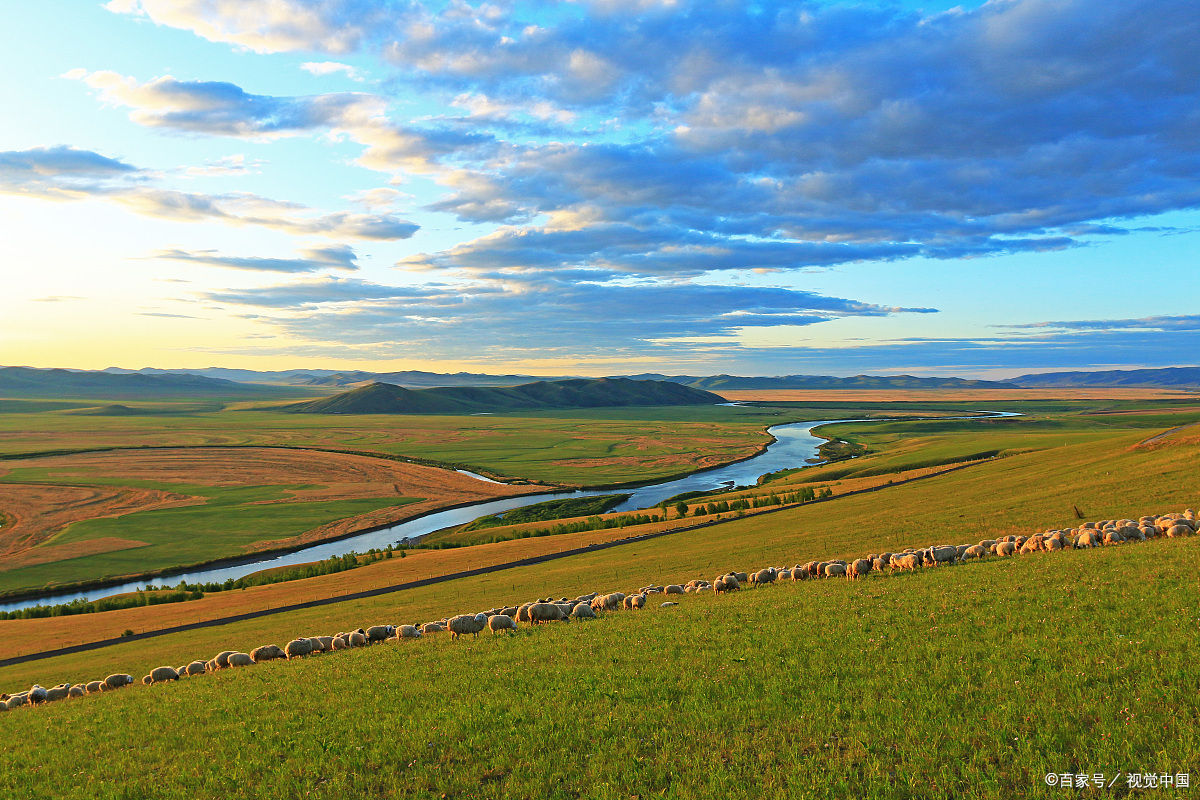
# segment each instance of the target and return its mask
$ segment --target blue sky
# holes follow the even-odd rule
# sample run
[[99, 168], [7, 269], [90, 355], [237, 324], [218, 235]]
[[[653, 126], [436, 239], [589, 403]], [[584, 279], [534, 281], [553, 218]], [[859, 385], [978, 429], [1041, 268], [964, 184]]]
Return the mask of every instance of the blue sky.
[[482, 3], [350, 0], [114, 0], [110, 3], [6, 4], [0, 42], [0, 259], [6, 274], [0, 316], [5, 365], [422, 369], [591, 374], [630, 372], [1014, 375], [1032, 371], [1193, 365], [1200, 350], [1200, 315], [1192, 313], [1200, 207], [1200, 71], [1194, 3], [1174, 1], [993, 0], [987, 3], [766, 3], [605, 0]]

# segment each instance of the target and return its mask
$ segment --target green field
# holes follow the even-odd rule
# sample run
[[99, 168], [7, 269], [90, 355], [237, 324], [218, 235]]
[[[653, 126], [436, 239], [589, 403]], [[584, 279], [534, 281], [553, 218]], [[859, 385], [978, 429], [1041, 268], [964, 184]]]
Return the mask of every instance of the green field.
[[[263, 790], [286, 797], [753, 797], [782, 795], [881, 798], [1062, 796], [1043, 781], [1046, 773], [1193, 772], [1200, 756], [1200, 699], [1195, 690], [1196, 575], [1200, 569], [1200, 537], [990, 561], [866, 580], [789, 583], [728, 597], [684, 596], [679, 607], [609, 615], [600, 621], [523, 630], [516, 636], [452, 642], [444, 636], [220, 673], [165, 686], [134, 688], [7, 714], [10, 763], [38, 763], [38, 769], [0, 771], [0, 796], [205, 797]], [[560, 560], [398, 593], [0, 668], [3, 689], [91, 680], [119, 670], [139, 677], [154, 667], [379, 622], [410, 623], [541, 597], [621, 590], [762, 567], [941, 543], [963, 543], [1078, 524], [1076, 509], [1091, 521], [1200, 507], [1200, 441], [1182, 436], [1142, 447], [1154, 433], [1191, 421], [1190, 415], [1086, 415], [1058, 410], [1032, 418], [992, 423], [884, 422], [838, 428], [875, 454], [777, 478], [786, 485], [848, 468], [865, 471], [996, 450], [1000, 456], [945, 475]], [[0, 635], [27, 636], [44, 620], [0, 622]], [[107, 758], [118, 735], [120, 758]]]
[[797, 409], [763, 409], [736, 407], [623, 408], [458, 416], [392, 415], [295, 415], [238, 406], [198, 411], [193, 403], [185, 413], [142, 416], [86, 416], [52, 407], [41, 411], [27, 410], [43, 407], [31, 401], [21, 401], [24, 412], [0, 410], [0, 456], [112, 447], [270, 445], [335, 449], [406, 456], [471, 467], [501, 475], [558, 483], [594, 485], [654, 480], [694, 470], [701, 455], [725, 462], [748, 456], [768, 440], [762, 429], [773, 424], [822, 418], [821, 414]]
[[232, 671], [165, 686], [139, 687], [6, 715], [9, 762], [39, 765], [0, 773], [4, 796], [192, 798], [235, 795], [247, 785], [285, 797], [746, 797], [784, 794], [865, 798], [1058, 796], [1042, 782], [1045, 773], [1188, 772], [1200, 756], [1200, 700], [1194, 690], [1194, 579], [1200, 560], [1195, 540], [1162, 540], [1141, 545], [983, 563], [865, 581], [784, 584], [731, 597], [686, 597], [678, 608], [610, 615], [599, 621], [454, 642], [445, 637]]
[[[423, 498], [396, 497], [300, 502], [271, 502], [287, 500], [290, 492], [314, 488], [303, 485], [232, 487], [165, 483], [88, 476], [89, 485], [136, 486], [203, 498], [204, 504], [142, 511], [117, 517], [82, 520], [46, 542], [51, 545], [64, 545], [111, 537], [146, 543], [142, 546], [15, 569], [0, 571], [0, 592], [91, 580], [103, 576], [130, 575], [243, 555], [260, 542], [293, 536], [332, 522], [379, 509], [417, 502]], [[14, 469], [3, 482], [72, 483], [78, 478], [57, 479], [42, 469]]]

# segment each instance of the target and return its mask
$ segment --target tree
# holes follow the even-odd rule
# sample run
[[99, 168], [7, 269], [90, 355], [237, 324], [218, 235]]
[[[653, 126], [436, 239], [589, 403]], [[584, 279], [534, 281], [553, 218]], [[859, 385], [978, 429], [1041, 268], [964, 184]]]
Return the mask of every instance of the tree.
[[686, 502], [681, 501], [676, 504], [676, 510], [679, 517], [685, 517], [688, 512], [688, 506]]

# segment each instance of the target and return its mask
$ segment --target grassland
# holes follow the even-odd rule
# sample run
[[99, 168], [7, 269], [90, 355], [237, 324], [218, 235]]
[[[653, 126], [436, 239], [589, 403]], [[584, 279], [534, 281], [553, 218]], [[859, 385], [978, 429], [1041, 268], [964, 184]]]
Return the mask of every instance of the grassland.
[[354, 455], [285, 449], [249, 448], [122, 450], [0, 461], [0, 499], [10, 520], [0, 534], [5, 557], [0, 564], [0, 592], [140, 573], [317, 541], [378, 525], [389, 524], [440, 508], [536, 491], [536, 487], [490, 484], [447, 470]]
[[1192, 590], [1200, 554], [1193, 541], [1162, 540], [1142, 545], [984, 563], [853, 583], [782, 584], [731, 598], [689, 597], [679, 607], [459, 642], [438, 638], [222, 673], [162, 687], [136, 688], [6, 715], [9, 761], [37, 767], [0, 772], [0, 790], [10, 797], [217, 797], [251, 787], [288, 797], [744, 797], [778, 795], [879, 798], [1059, 796], [1042, 782], [1045, 773], [1189, 772], [1200, 754], [1190, 638], [1196, 620]]
[[[163, 687], [141, 687], [7, 714], [9, 761], [37, 767], [0, 773], [0, 794], [17, 797], [214, 797], [262, 790], [285, 796], [445, 797], [816, 796], [881, 798], [1061, 796], [1042, 781], [1045, 773], [1189, 772], [1200, 757], [1200, 700], [1194, 690], [1195, 576], [1200, 565], [1200, 539], [1173, 539], [1097, 550], [1036, 555], [901, 576], [781, 585], [732, 597], [685, 597], [681, 606], [456, 643], [436, 638], [212, 675]], [[0, 668], [0, 687], [93, 679], [118, 670], [139, 676], [156, 666], [377, 622], [414, 622], [536, 597], [633, 588], [751, 568], [1074, 525], [1076, 508], [1093, 520], [1198, 506], [1200, 440], [1189, 427], [1144, 444], [1165, 427], [1153, 414], [1038, 419], [975, 430], [945, 423], [882, 423], [846, 429], [876, 455], [780, 477], [760, 490], [826, 479], [839, 490], [887, 477], [830, 476], [835, 469], [871, 469], [995, 449], [1003, 456], [929, 478], [560, 560], [398, 593]], [[345, 573], [182, 604], [275, 602], [555, 548], [619, 532], [606, 531], [412, 554]], [[0, 621], [0, 642], [69, 641], [76, 619]], [[189, 610], [169, 606], [104, 613], [106, 627]]]
[[684, 407], [604, 409], [461, 416], [346, 415], [342, 416], [284, 414], [240, 403], [213, 410], [142, 416], [83, 416], [58, 409], [0, 413], [0, 456], [111, 447], [283, 446], [324, 448], [414, 457], [463, 466], [498, 475], [576, 485], [595, 485], [654, 480], [753, 455], [767, 440], [764, 427], [782, 422], [822, 418], [802, 409], [764, 409], [729, 407]]

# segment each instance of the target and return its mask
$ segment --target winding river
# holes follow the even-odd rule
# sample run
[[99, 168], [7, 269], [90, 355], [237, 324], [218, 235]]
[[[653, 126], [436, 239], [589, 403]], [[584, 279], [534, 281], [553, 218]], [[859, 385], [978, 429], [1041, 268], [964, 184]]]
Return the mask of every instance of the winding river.
[[[487, 502], [434, 513], [388, 527], [278, 555], [266, 555], [258, 560], [166, 574], [149, 581], [159, 586], [177, 585], [181, 580], [190, 583], [219, 582], [242, 577], [265, 569], [307, 563], [354, 551], [362, 553], [372, 548], [383, 549], [406, 538], [411, 541], [437, 530], [470, 522], [481, 516], [497, 513], [566, 495], [561, 492], [529, 495]], [[759, 476], [782, 469], [804, 466], [817, 456], [819, 447], [826, 441], [811, 432], [814, 428], [835, 423], [874, 421], [878, 420], [847, 419], [781, 424], [768, 429], [776, 440], [762, 453], [749, 459], [666, 482], [628, 489], [592, 490], [568, 493], [579, 497], [620, 493], [632, 496], [613, 510], [626, 511], [653, 507], [665, 499], [684, 492], [712, 490], [735, 485], [754, 485]], [[79, 591], [25, 598], [0, 605], [0, 611], [11, 611], [36, 605], [48, 605], [101, 598], [134, 591], [146, 585], [147, 580], [136, 581]], [[1007, 412], [978, 412], [972, 419], [1018, 415]], [[489, 479], [470, 473], [465, 473], [485, 482]]]

